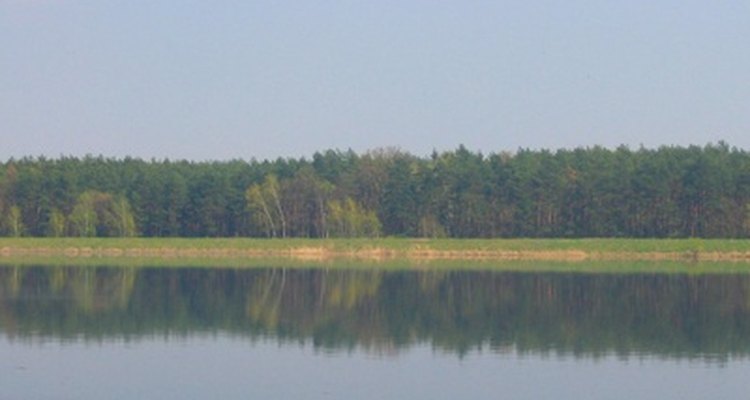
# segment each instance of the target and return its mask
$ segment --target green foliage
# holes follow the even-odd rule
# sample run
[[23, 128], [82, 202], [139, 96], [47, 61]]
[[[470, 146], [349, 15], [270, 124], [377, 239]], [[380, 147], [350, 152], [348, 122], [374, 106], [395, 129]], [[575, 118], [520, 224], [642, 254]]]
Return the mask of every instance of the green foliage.
[[26, 158], [0, 163], [0, 230], [3, 235], [48, 236], [118, 236], [139, 234], [148, 237], [281, 237], [382, 236], [474, 238], [508, 237], [555, 238], [607, 237], [658, 238], [741, 238], [749, 237], [750, 153], [721, 143], [715, 145], [632, 150], [624, 146], [613, 150], [597, 147], [554, 151], [521, 149], [514, 153], [483, 154], [471, 152], [464, 147], [422, 158], [394, 149], [377, 150], [358, 155], [351, 151], [324, 151], [308, 159], [279, 159], [272, 161], [186, 162], [105, 159], [101, 157], [47, 159]]
[[430, 238], [442, 238], [446, 237], [446, 233], [444, 227], [440, 223], [436, 217], [432, 215], [426, 215], [421, 218], [420, 223], [420, 227], [419, 232], [420, 236]]
[[278, 191], [278, 181], [275, 175], [268, 175], [263, 183], [251, 185], [247, 190], [245, 196], [248, 208], [256, 215], [255, 221], [261, 221], [265, 227], [267, 237], [277, 237], [277, 226], [280, 226], [282, 238], [286, 236], [286, 229], [284, 215], [280, 203]]
[[65, 235], [66, 219], [65, 215], [62, 212], [55, 208], [50, 211], [49, 218], [47, 236], [54, 237], [61, 237]]
[[4, 229], [10, 236], [15, 237], [19, 237], [23, 234], [25, 229], [21, 217], [21, 210], [18, 206], [12, 205], [14, 206], [9, 207], [3, 219], [3, 223]]
[[96, 236], [96, 228], [99, 222], [97, 213], [95, 208], [95, 204], [97, 200], [98, 192], [88, 191], [80, 195], [68, 219], [70, 224], [71, 231], [74, 236], [87, 237], [91, 237]]
[[111, 194], [90, 190], [80, 195], [68, 219], [70, 224], [71, 233], [75, 236], [85, 237], [102, 236], [135, 236], [137, 232], [133, 215], [129, 203], [123, 197], [115, 198]]
[[342, 202], [335, 200], [331, 200], [328, 204], [329, 225], [330, 229], [330, 236], [335, 237], [378, 237], [381, 232], [381, 225], [374, 211], [368, 211], [359, 206], [352, 198], [348, 197]]
[[134, 217], [130, 205], [126, 199], [122, 197], [118, 197], [113, 200], [112, 206], [112, 216], [114, 217], [113, 226], [113, 230], [114, 236], [130, 237], [138, 235]]

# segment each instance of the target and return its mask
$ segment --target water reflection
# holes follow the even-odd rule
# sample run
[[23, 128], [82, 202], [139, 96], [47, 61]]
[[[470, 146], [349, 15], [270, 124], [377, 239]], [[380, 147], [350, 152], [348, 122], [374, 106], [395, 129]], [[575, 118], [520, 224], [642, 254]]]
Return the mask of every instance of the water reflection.
[[1, 267], [0, 272], [0, 333], [11, 340], [138, 340], [142, 338], [216, 334], [236, 336], [254, 340], [271, 338], [285, 343], [311, 342], [317, 350], [334, 352], [359, 348], [387, 355], [424, 343], [444, 352], [462, 354], [479, 349], [495, 353], [564, 354], [592, 357], [607, 355], [715, 359], [719, 360], [746, 356], [750, 351], [750, 275], [591, 274], [446, 271], [404, 271], [300, 269], [179, 269], [63, 267]]

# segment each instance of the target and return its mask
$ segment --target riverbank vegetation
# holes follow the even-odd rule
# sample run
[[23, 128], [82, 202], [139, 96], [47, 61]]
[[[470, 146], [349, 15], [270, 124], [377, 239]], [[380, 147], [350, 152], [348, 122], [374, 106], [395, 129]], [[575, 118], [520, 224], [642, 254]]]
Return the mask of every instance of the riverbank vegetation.
[[715, 145], [633, 150], [623, 146], [614, 150], [597, 147], [553, 151], [521, 149], [514, 153], [480, 154], [462, 148], [421, 158], [398, 150], [378, 150], [360, 154], [330, 150], [314, 154], [313, 158], [215, 162], [121, 159], [97, 157], [25, 158], [0, 162], [0, 235], [9, 236], [60, 237], [64, 236], [225, 237], [289, 237], [312, 238], [398, 236], [402, 237], [459, 238], [519, 237], [540, 238], [624, 237], [641, 238], [745, 238], [750, 232], [750, 153], [721, 143]]

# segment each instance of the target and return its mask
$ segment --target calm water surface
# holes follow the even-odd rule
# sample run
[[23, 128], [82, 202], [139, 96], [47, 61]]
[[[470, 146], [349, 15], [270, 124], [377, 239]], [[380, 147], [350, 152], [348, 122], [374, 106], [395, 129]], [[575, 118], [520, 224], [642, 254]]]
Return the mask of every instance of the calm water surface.
[[628, 399], [730, 399], [746, 397], [750, 372], [750, 275], [611, 274], [283, 269], [190, 269], [59, 267], [1, 267], [0, 282], [0, 399], [202, 398], [423, 399], [485, 398]]

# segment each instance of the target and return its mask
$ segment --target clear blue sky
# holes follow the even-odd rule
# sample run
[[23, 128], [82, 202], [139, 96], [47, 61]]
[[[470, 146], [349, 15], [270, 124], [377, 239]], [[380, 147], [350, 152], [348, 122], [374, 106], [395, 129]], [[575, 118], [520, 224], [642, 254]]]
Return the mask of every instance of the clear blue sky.
[[701, 144], [723, 140], [734, 146], [750, 149], [750, 3], [746, 1], [620, 1], [316, 1], [0, 0], [0, 159], [30, 155], [96, 155], [208, 159], [296, 157], [331, 148], [363, 150], [394, 145], [418, 155], [464, 146], [487, 153], [515, 149], [589, 146]]

